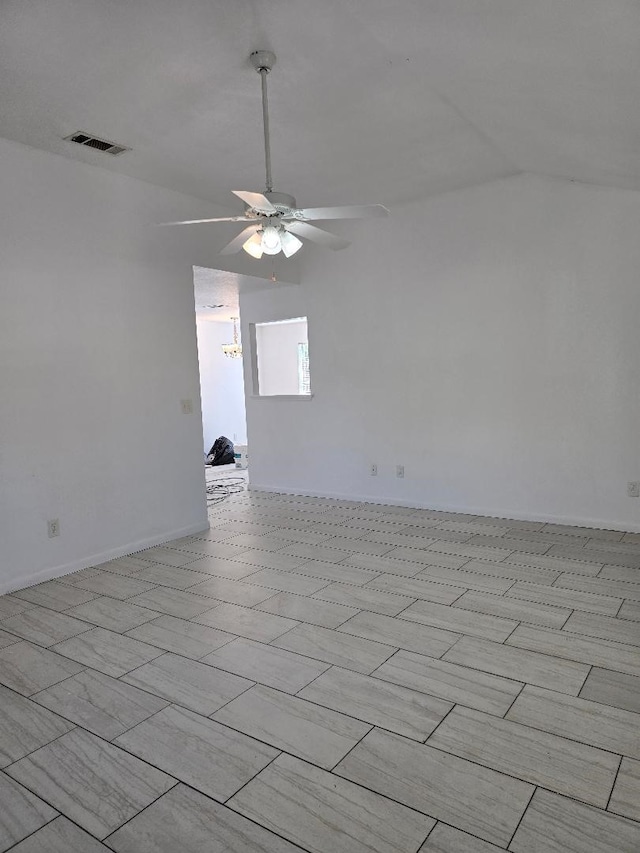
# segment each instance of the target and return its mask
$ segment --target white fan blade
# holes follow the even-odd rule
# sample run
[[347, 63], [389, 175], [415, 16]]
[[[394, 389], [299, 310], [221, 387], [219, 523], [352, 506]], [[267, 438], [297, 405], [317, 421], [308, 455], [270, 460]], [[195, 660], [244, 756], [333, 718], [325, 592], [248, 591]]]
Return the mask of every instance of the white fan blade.
[[232, 191], [235, 195], [244, 201], [251, 208], [262, 213], [273, 214], [277, 212], [275, 207], [271, 203], [263, 194], [245, 191]]
[[242, 248], [244, 243], [261, 227], [258, 223], [247, 227], [224, 247], [220, 252], [220, 254], [226, 255], [239, 252]]
[[317, 208], [311, 208], [301, 209], [296, 212], [304, 217], [305, 220], [325, 220], [351, 218], [360, 218], [385, 217], [389, 215], [388, 209], [384, 206], [380, 204], [374, 204], [370, 205], [348, 206]]
[[322, 246], [333, 250], [337, 250], [345, 248], [349, 245], [349, 241], [304, 222], [294, 221], [286, 224], [287, 230]]
[[236, 222], [240, 221], [243, 222], [248, 221], [247, 217], [243, 216], [237, 216], [217, 218], [203, 219], [158, 223], [158, 225], [163, 226], [181, 225], [190, 224], [199, 224], [217, 222]]

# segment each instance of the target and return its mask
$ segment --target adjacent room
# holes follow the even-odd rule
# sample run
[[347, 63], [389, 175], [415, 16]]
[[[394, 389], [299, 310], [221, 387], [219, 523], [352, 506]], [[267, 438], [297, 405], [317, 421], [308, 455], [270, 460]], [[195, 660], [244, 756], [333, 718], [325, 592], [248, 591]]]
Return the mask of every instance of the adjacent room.
[[[223, 271], [195, 267], [193, 273], [198, 357], [203, 435], [203, 450], [205, 457], [209, 457], [217, 439], [226, 438], [235, 446], [246, 446], [246, 413], [241, 341], [239, 335], [239, 276]], [[223, 455], [215, 459], [216, 467], [226, 462], [228, 457]]]
[[354, 0], [348, 1], [170, 0], [5, 0], [0, 15], [0, 853], [638, 853], [640, 846], [640, 116], [640, 5], [624, 0]]

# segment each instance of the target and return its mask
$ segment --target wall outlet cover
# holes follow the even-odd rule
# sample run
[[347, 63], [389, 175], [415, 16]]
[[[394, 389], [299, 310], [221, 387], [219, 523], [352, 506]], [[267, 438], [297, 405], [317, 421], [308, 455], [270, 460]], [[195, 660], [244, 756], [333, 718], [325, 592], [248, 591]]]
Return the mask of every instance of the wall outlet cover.
[[640, 498], [640, 481], [631, 481], [627, 483], [627, 496], [629, 497]]
[[59, 519], [52, 519], [47, 522], [48, 537], [51, 538], [58, 537], [60, 534], [60, 524]]
[[396, 476], [399, 478], [404, 478], [404, 465], [397, 465], [396, 468]]

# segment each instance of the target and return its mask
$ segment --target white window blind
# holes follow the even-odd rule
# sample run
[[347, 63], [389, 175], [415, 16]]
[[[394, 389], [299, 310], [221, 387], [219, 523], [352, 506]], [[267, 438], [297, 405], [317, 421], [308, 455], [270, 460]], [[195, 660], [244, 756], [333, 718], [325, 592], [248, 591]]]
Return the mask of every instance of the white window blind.
[[298, 345], [298, 393], [302, 395], [310, 395], [310, 378], [309, 363], [308, 342], [300, 342]]

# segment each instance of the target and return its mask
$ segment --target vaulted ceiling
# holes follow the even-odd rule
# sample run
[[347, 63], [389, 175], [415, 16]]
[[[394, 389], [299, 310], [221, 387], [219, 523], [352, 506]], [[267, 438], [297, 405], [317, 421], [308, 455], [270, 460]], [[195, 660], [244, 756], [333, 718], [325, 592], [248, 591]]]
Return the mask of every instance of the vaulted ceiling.
[[[264, 182], [259, 78], [247, 62], [251, 49], [272, 49], [279, 60], [269, 79], [275, 189], [295, 195], [302, 206], [378, 202], [390, 205], [524, 171], [640, 190], [640, 49], [640, 3], [635, 0], [299, 0], [5, 0], [0, 5], [0, 136], [179, 190], [236, 210], [242, 205], [230, 195], [232, 189], [262, 190]], [[131, 147], [117, 158], [62, 140], [79, 129]]]

